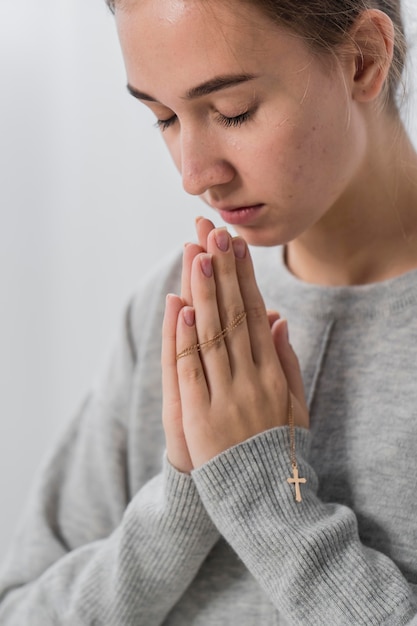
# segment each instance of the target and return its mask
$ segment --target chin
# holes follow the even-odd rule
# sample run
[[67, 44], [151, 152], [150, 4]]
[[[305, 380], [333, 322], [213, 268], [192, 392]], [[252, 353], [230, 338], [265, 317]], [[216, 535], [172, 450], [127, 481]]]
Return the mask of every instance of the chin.
[[275, 232], [268, 229], [250, 229], [238, 228], [234, 227], [238, 235], [245, 239], [248, 244], [255, 247], [271, 247], [285, 245], [288, 241], [288, 237], [285, 237], [284, 233]]

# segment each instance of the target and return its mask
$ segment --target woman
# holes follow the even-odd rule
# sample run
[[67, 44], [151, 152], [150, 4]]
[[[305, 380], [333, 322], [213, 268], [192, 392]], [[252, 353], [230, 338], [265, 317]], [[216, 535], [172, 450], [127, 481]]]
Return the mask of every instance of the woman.
[[[291, 1], [116, 0], [114, 8], [131, 93], [153, 111], [188, 192], [199, 196], [237, 229], [238, 238], [202, 219], [197, 221], [198, 243], [185, 246], [181, 270], [178, 258], [149, 278], [127, 311], [120, 343], [113, 360], [43, 472], [3, 570], [0, 624], [212, 625], [216, 624], [417, 624], [416, 499], [414, 495], [417, 390], [415, 385], [417, 332], [417, 157], [398, 117], [395, 97], [405, 55], [399, 4], [391, 0], [309, 0], [296, 4]], [[254, 245], [255, 277], [247, 243]]]

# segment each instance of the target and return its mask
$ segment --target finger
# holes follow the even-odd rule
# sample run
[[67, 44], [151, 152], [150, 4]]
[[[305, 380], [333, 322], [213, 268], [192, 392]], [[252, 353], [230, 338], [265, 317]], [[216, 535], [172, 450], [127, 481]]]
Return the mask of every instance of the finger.
[[162, 331], [162, 351], [161, 355], [162, 373], [163, 399], [163, 413], [168, 409], [171, 414], [172, 411], [181, 413], [180, 399], [177, 374], [176, 361], [176, 331], [178, 315], [183, 306], [182, 299], [173, 294], [168, 294], [166, 300], [166, 305]]
[[184, 304], [191, 306], [192, 305], [191, 286], [191, 271], [192, 263], [196, 255], [204, 251], [198, 244], [192, 243], [186, 243], [184, 247], [183, 254], [181, 285], [181, 296]]
[[217, 302], [222, 329], [226, 329], [225, 339], [232, 374], [237, 371], [238, 366], [241, 373], [245, 368], [247, 375], [252, 369], [253, 365], [251, 345], [245, 319], [241, 318], [242, 313], [246, 313], [237, 276], [235, 259], [231, 237], [225, 228], [217, 228], [210, 232], [207, 243], [208, 249], [213, 255]]
[[288, 334], [288, 324], [286, 320], [281, 319], [274, 323], [271, 330], [274, 343], [282, 368], [291, 392], [305, 409], [306, 406], [304, 387], [298, 359], [289, 341]]
[[178, 317], [183, 306], [183, 302], [177, 295], [168, 294], [167, 299], [162, 332], [163, 336], [162, 349], [162, 376], [163, 400], [162, 415], [166, 441], [167, 456], [171, 464], [180, 471], [190, 472], [193, 467], [186, 443], [183, 429], [182, 410], [176, 362], [176, 330]]
[[273, 326], [274, 322], [280, 319], [280, 315], [279, 312], [272, 310], [267, 309], [267, 315], [270, 328]]
[[207, 238], [210, 231], [214, 228], [214, 224], [209, 220], [203, 217], [196, 217], [196, 228], [199, 244], [191, 243], [187, 243], [184, 247], [182, 271], [181, 294], [185, 304], [192, 306], [190, 282], [192, 262], [196, 255], [207, 250]]
[[271, 360], [276, 361], [275, 349], [271, 337], [271, 332], [265, 305], [263, 299], [256, 282], [253, 266], [248, 248], [244, 239], [240, 237], [234, 237], [232, 242], [235, 258], [237, 276], [240, 290], [245, 309], [247, 313], [247, 321], [253, 358], [256, 364], [269, 363]]
[[176, 365], [176, 329], [178, 316], [183, 304], [180, 298], [173, 294], [167, 294], [166, 303], [162, 332], [162, 350], [161, 354], [162, 374], [163, 400], [163, 414], [164, 426], [166, 416], [170, 416], [173, 421], [181, 418], [181, 406]]
[[207, 239], [209, 234], [215, 227], [212, 221], [200, 216], [196, 220], [195, 225], [196, 223], [196, 229], [199, 243], [203, 251], [207, 251]]
[[215, 389], [223, 389], [230, 383], [231, 375], [229, 358], [224, 339], [221, 334], [222, 327], [217, 300], [215, 279], [212, 258], [212, 254], [200, 254], [194, 261], [192, 269], [191, 283], [193, 303], [196, 315], [196, 325], [198, 341], [201, 347], [200, 358], [203, 365], [210, 393]]
[[176, 341], [178, 352], [176, 358], [176, 362], [178, 377], [181, 400], [184, 414], [184, 418], [189, 418], [191, 412], [201, 410], [201, 407], [208, 404], [209, 400], [209, 396], [207, 384], [203, 367], [198, 349], [198, 339], [195, 321], [195, 311], [193, 307], [185, 306], [179, 314], [176, 331]]

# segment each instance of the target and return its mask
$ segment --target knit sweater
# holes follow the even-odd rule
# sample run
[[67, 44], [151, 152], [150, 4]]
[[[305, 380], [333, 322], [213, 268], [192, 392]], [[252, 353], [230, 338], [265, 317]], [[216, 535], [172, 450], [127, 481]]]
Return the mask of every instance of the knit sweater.
[[172, 626], [383, 625], [417, 624], [417, 272], [373, 285], [329, 288], [305, 284], [288, 273], [279, 248], [254, 250], [256, 273], [267, 307], [276, 309], [289, 320], [290, 340], [299, 357], [311, 418], [311, 430], [296, 429], [297, 461], [307, 483], [301, 486], [303, 502], [294, 502], [294, 488], [286, 482], [291, 470], [288, 427], [276, 427], [223, 452], [189, 475], [176, 471], [165, 458], [161, 410], [161, 327], [166, 293], [179, 291], [180, 259], [171, 259], [145, 280], [125, 313], [119, 341], [108, 366], [98, 377], [86, 401], [43, 466], [0, 575], [0, 626]]

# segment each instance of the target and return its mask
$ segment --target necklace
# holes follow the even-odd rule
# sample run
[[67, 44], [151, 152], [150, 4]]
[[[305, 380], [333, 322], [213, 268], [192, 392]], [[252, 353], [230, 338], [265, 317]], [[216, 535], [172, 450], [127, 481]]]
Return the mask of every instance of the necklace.
[[287, 477], [287, 482], [294, 485], [295, 489], [295, 499], [297, 503], [302, 501], [300, 486], [300, 484], [304, 484], [307, 482], [306, 478], [300, 478], [299, 473], [295, 450], [295, 436], [294, 413], [292, 396], [288, 388], [288, 420], [289, 426], [290, 448], [290, 458], [293, 476], [288, 478]]

